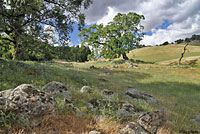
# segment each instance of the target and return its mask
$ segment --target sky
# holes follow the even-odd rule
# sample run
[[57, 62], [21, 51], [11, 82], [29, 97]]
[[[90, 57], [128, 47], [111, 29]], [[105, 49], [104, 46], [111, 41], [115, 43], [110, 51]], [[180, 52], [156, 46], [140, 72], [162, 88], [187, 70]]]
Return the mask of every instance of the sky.
[[[172, 42], [178, 39], [183, 39], [187, 37], [191, 37], [194, 34], [200, 34], [200, 0], [94, 0], [93, 4], [86, 10], [84, 12], [86, 16], [86, 26], [89, 26], [93, 24], [103, 24], [105, 25], [112, 20], [117, 13], [124, 13], [133, 12], [144, 15], [145, 19], [141, 22], [144, 27], [144, 31], [146, 34], [140, 44], [151, 45], [156, 45], [164, 43], [165, 41]], [[79, 32], [76, 25], [74, 31], [71, 35], [71, 40], [70, 45], [79, 45], [81, 42], [78, 36]]]

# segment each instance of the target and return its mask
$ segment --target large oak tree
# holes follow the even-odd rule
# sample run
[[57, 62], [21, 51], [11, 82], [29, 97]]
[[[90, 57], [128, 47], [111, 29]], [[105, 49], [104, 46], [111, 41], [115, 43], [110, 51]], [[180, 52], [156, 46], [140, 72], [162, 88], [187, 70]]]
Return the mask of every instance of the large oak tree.
[[56, 40], [60, 44], [67, 44], [69, 41], [69, 33], [72, 32], [74, 23], [79, 23], [80, 28], [84, 25], [84, 21], [85, 17], [81, 12], [82, 9], [87, 8], [91, 4], [92, 0], [0, 0], [0, 39], [5, 43], [12, 44], [14, 49], [14, 60], [23, 60], [23, 50], [29, 42], [33, 42], [35, 40], [39, 40], [44, 42], [48, 42], [50, 37], [53, 38], [50, 33], [55, 32], [58, 34], [58, 39], [51, 41], [52, 45]]
[[127, 13], [129, 14], [124, 14], [118, 13], [114, 18], [112, 22], [108, 23], [108, 25], [103, 26], [103, 24], [98, 25], [96, 24], [93, 25], [88, 28], [83, 28], [80, 34], [79, 35], [82, 40], [82, 45], [87, 45], [91, 46], [92, 50], [91, 56], [94, 58], [105, 57], [103, 58], [108, 58], [110, 59], [120, 57], [122, 54], [123, 58], [123, 59], [128, 60], [128, 57], [126, 56], [126, 52], [128, 52], [134, 48], [139, 42], [142, 39], [143, 35], [142, 31], [144, 27], [142, 26], [140, 22], [144, 19], [144, 16], [131, 12]]

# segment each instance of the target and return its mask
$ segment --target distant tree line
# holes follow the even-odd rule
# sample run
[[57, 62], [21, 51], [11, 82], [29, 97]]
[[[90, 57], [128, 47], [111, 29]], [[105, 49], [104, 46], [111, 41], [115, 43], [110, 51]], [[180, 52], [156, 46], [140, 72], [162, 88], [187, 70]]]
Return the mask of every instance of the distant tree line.
[[[193, 34], [191, 38], [179, 39], [174, 42], [175, 43], [172, 42], [171, 44], [175, 44], [174, 43], [177, 44], [178, 44], [186, 42], [190, 42], [195, 40], [199, 40], [200, 42], [200, 35], [198, 35], [194, 34], [194, 36]], [[167, 40], [166, 42], [165, 42], [159, 45], [161, 46], [170, 44]]]
[[[39, 41], [32, 44], [26, 44], [26, 47], [23, 48], [23, 59], [20, 60], [26, 60], [39, 61], [57, 59], [62, 59], [68, 61], [73, 61], [84, 62], [88, 60], [88, 56], [91, 52], [89, 48], [90, 47], [82, 46], [83, 47], [75, 46], [70, 47], [68, 46], [52, 46], [47, 43], [39, 42]], [[14, 53], [14, 49], [12, 45], [7, 44], [3, 44], [1, 40], [0, 41], [0, 57], [8, 59], [13, 59]], [[36, 43], [43, 43], [40, 45], [33, 45]]]

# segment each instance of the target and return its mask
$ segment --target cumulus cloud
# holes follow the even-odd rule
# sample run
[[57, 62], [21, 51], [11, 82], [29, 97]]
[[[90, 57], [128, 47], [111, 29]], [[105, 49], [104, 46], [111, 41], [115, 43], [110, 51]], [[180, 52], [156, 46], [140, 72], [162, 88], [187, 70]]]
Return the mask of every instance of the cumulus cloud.
[[[180, 38], [184, 38], [192, 35], [193, 34], [200, 34], [199, 25], [200, 27], [200, 0], [124, 0], [94, 0], [94, 2], [89, 9], [85, 11], [86, 17], [86, 23], [91, 24], [95, 23], [99, 24], [101, 23], [106, 24], [111, 21], [118, 12], [123, 13], [127, 13], [131, 11], [139, 14], [143, 14], [145, 16], [145, 20], [141, 22], [144, 26], [144, 32], [151, 31], [153, 36], [145, 35], [144, 39], [141, 43], [156, 45], [154, 44], [159, 44], [168, 41], [170, 42]], [[164, 20], [167, 20], [173, 23], [166, 29], [156, 29], [156, 27], [161, 26]]]

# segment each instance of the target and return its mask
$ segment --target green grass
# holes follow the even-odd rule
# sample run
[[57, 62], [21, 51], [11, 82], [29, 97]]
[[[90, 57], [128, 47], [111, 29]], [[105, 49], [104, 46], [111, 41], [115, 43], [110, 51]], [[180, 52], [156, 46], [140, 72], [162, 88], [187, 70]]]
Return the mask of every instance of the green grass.
[[[66, 84], [70, 91], [72, 91], [73, 97], [72, 99], [75, 105], [81, 109], [85, 109], [85, 105], [88, 100], [96, 98], [102, 98], [102, 94], [98, 92], [105, 88], [109, 89], [119, 94], [117, 99], [122, 100], [128, 99], [122, 95], [124, 91], [131, 87], [148, 93], [156, 98], [160, 103], [157, 105], [135, 104], [138, 107], [147, 111], [161, 108], [165, 108], [167, 113], [168, 127], [175, 132], [181, 129], [188, 130], [196, 130], [199, 128], [190, 122], [190, 120], [194, 115], [199, 114], [200, 110], [200, 69], [199, 64], [192, 69], [189, 67], [185, 67], [169, 66], [161, 64], [162, 62], [174, 60], [179, 57], [181, 50], [182, 52], [183, 45], [168, 45], [170, 46], [154, 47], [149, 47], [136, 50], [131, 53], [135, 55], [134, 58], [146, 61], [156, 62], [156, 64], [138, 64], [140, 69], [128, 68], [127, 69], [128, 63], [118, 64], [120, 68], [112, 68], [112, 66], [117, 64], [110, 62], [101, 63], [93, 61], [94, 62], [80, 63], [71, 63], [58, 61], [52, 62], [41, 63], [28, 61], [24, 62], [19, 62], [0, 59], [0, 91], [8, 89], [12, 89], [19, 85], [24, 83], [33, 84], [36, 88], [41, 89], [46, 83], [53, 81], [58, 81]], [[87, 85], [92, 87], [94, 91], [92, 94], [80, 93], [79, 91], [83, 85], [82, 83], [82, 79], [87, 79]], [[189, 46], [190, 53], [187, 53], [186, 57], [196, 56], [200, 56], [200, 46]], [[89, 69], [90, 64], [99, 68], [97, 69]], [[111, 74], [105, 74], [105, 72], [111, 72]]]

